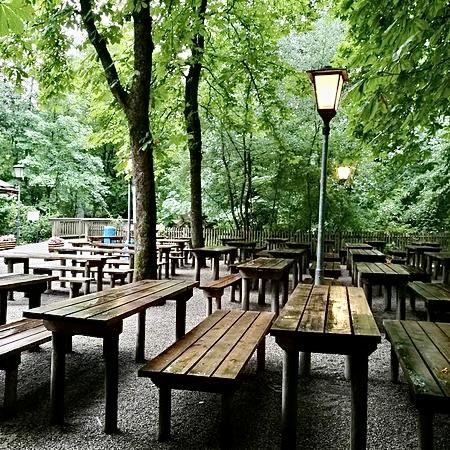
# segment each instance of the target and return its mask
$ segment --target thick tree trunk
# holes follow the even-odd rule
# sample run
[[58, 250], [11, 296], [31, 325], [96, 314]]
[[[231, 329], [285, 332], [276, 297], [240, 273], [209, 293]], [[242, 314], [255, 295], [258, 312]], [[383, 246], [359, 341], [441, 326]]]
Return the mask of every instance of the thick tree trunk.
[[[201, 178], [202, 151], [201, 126], [198, 108], [198, 94], [202, 65], [202, 59], [204, 47], [204, 36], [198, 32], [192, 40], [191, 52], [192, 52], [191, 62], [186, 80], [185, 91], [185, 107], [184, 112], [190, 158], [191, 210], [191, 237], [193, 247], [200, 247], [204, 246], [202, 207]], [[197, 15], [197, 19], [203, 24], [207, 4], [207, 0], [202, 0], [199, 8], [194, 11]]]

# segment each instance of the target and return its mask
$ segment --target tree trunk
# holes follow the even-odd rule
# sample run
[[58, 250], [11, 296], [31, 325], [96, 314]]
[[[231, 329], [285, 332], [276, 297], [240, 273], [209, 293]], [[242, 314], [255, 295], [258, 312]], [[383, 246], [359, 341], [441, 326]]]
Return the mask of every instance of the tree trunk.
[[[185, 107], [184, 112], [186, 129], [188, 137], [188, 144], [190, 159], [191, 211], [191, 237], [193, 247], [204, 247], [202, 207], [201, 178], [202, 152], [201, 125], [198, 109], [198, 94], [202, 65], [202, 59], [204, 47], [204, 37], [201, 33], [197, 33], [192, 40], [191, 52], [192, 54], [185, 86]], [[196, 19], [203, 25], [206, 8], [207, 4], [207, 0], [202, 0], [199, 8], [194, 10], [197, 16]]]

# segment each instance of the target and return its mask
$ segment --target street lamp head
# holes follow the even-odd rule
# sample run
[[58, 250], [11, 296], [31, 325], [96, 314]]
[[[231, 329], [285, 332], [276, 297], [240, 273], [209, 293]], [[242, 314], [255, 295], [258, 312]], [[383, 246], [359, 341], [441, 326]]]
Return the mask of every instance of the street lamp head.
[[307, 71], [309, 77], [313, 85], [317, 108], [319, 114], [325, 122], [329, 122], [335, 115], [338, 107], [342, 89], [344, 82], [348, 81], [347, 71], [344, 69], [337, 69], [329, 67], [326, 67], [321, 69]]
[[344, 182], [347, 181], [350, 176], [351, 172], [351, 168], [348, 166], [339, 166], [337, 169], [338, 180]]
[[24, 174], [25, 166], [23, 163], [19, 163], [13, 166], [13, 170], [12, 172], [15, 179], [22, 180], [24, 179]]

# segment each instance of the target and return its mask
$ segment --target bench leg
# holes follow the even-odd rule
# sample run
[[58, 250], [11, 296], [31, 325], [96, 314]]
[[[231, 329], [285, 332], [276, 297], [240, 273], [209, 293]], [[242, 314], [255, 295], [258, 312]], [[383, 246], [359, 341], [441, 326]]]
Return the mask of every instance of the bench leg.
[[306, 377], [310, 375], [311, 365], [311, 353], [307, 352], [300, 352], [300, 359], [299, 376]]
[[30, 309], [38, 307], [41, 305], [41, 292], [38, 290], [31, 290], [33, 291], [29, 291], [29, 307]]
[[167, 440], [170, 436], [171, 420], [171, 390], [168, 386], [160, 385], [159, 388], [159, 423], [158, 440], [161, 441]]
[[118, 411], [118, 372], [119, 366], [118, 362], [119, 344], [119, 334], [112, 334], [114, 335], [104, 337], [105, 363], [105, 421], [104, 430], [106, 434], [111, 434], [118, 431], [117, 425]]
[[384, 288], [384, 311], [390, 311], [392, 306], [392, 287], [389, 285], [385, 285]]
[[219, 310], [221, 309], [221, 297], [223, 296], [217, 296], [216, 298], [215, 296], [216, 309]]
[[207, 316], [211, 315], [212, 313], [212, 297], [209, 297], [208, 295], [207, 300]]
[[399, 320], [405, 320], [406, 311], [405, 310], [405, 286], [403, 285], [398, 285], [397, 288], [397, 304], [396, 319]]
[[367, 404], [368, 382], [368, 355], [350, 355], [351, 387], [352, 408], [351, 417], [351, 450], [365, 449], [367, 441]]
[[391, 344], [390, 357], [391, 381], [394, 383], [398, 383], [399, 377], [399, 362], [396, 354], [392, 345]]
[[266, 280], [261, 278], [259, 280], [258, 299], [258, 305], [260, 306], [264, 306], [265, 302], [266, 281]]
[[232, 441], [231, 414], [232, 399], [233, 395], [232, 392], [226, 392], [222, 394], [221, 404], [222, 408], [221, 420], [220, 439], [222, 448], [229, 448]]
[[283, 361], [282, 386], [282, 436], [281, 449], [294, 449], [296, 440], [296, 427], [297, 405], [297, 384], [298, 362], [298, 353], [295, 351], [290, 351], [284, 350]]
[[279, 290], [280, 284], [279, 280], [273, 280], [272, 283], [272, 304], [271, 311], [274, 312], [276, 317], [279, 315], [279, 307], [280, 309], [279, 300]]
[[186, 323], [186, 303], [188, 299], [192, 296], [192, 291], [188, 297], [182, 298], [176, 300], [176, 341], [185, 335]]
[[5, 371], [4, 406], [5, 411], [6, 415], [13, 415], [16, 410], [17, 391], [18, 373], [18, 366], [20, 365], [21, 359], [20, 354], [12, 356], [2, 363], [2, 367]]
[[51, 386], [50, 393], [51, 415], [51, 423], [56, 424], [64, 424], [64, 390], [65, 368], [66, 337], [63, 333], [52, 332], [52, 348], [51, 371]]
[[257, 372], [261, 372], [265, 370], [265, 352], [266, 348], [265, 343], [265, 337], [264, 337], [259, 344], [257, 348]]
[[112, 274], [110, 274], [110, 288], [114, 288], [116, 284], [116, 280], [114, 275]]
[[242, 308], [244, 311], [248, 311], [249, 309], [250, 286], [250, 279], [246, 278], [243, 278], [242, 281], [243, 301], [242, 299]]
[[70, 334], [66, 336], [66, 353], [71, 353], [73, 352], [72, 343], [72, 334], [71, 336]]
[[145, 310], [138, 314], [137, 335], [136, 344], [135, 357], [135, 361], [139, 363], [145, 362], [145, 336], [146, 314]]
[[420, 409], [419, 411], [418, 430], [419, 428], [420, 450], [428, 450], [433, 448], [433, 413], [429, 411]]
[[6, 323], [7, 315], [7, 303], [9, 292], [5, 291], [0, 291], [0, 325], [2, 325]]
[[411, 290], [410, 295], [410, 306], [412, 311], [415, 311], [416, 309], [416, 297], [415, 295]]
[[230, 301], [233, 302], [237, 301], [235, 299], [236, 286], [234, 283], [231, 287]]

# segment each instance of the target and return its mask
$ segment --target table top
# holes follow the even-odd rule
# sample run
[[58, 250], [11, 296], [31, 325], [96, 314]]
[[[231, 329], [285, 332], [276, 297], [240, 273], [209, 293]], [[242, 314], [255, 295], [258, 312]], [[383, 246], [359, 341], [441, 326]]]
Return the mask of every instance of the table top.
[[287, 241], [286, 244], [288, 248], [299, 249], [303, 248], [310, 249], [311, 247], [311, 243], [309, 242], [301, 242]]
[[289, 297], [288, 301], [273, 324], [270, 333], [277, 338], [294, 338], [298, 344], [307, 346], [313, 350], [327, 350], [333, 353], [347, 354], [353, 348], [360, 350], [366, 346], [375, 348], [377, 344], [381, 342], [381, 336], [368, 304], [362, 288], [342, 286], [332, 286], [299, 284]]
[[375, 240], [366, 240], [365, 243], [371, 245], [382, 245], [386, 244], [387, 241], [383, 240], [379, 240], [373, 239]]
[[96, 242], [92, 242], [89, 244], [95, 247], [110, 249], [122, 249], [126, 246], [131, 249], [134, 249], [135, 245], [136, 244], [116, 243], [108, 243]]
[[448, 252], [424, 252], [424, 255], [429, 256], [430, 256], [435, 259], [438, 259], [444, 261], [449, 261], [450, 259], [450, 251], [446, 251]]
[[306, 254], [308, 249], [304, 248], [296, 248], [298, 249], [291, 248], [287, 248], [285, 249], [280, 249], [266, 250], [266, 252], [275, 258], [297, 258], [302, 256]]
[[383, 257], [386, 255], [380, 251], [376, 249], [372, 249], [354, 248], [350, 248], [349, 251], [352, 256], [356, 255], [363, 256], [370, 256], [368, 257], [376, 256]]
[[438, 242], [422, 241], [414, 241], [416, 242], [411, 242], [411, 245], [426, 246], [436, 247], [440, 247], [441, 246]]
[[120, 247], [108, 248], [94, 247], [88, 246], [90, 247], [59, 247], [52, 250], [52, 252], [58, 253], [59, 252], [87, 252], [97, 254], [113, 253], [116, 254], [134, 254], [134, 250], [131, 250], [122, 246]]
[[371, 249], [374, 248], [370, 245], [366, 243], [345, 243], [345, 247], [348, 249]]
[[293, 259], [271, 258], [266, 258], [262, 257], [247, 262], [242, 264], [236, 265], [238, 270], [248, 271], [267, 272], [282, 272], [289, 269], [293, 265], [294, 261]]
[[265, 241], [273, 243], [280, 242], [286, 242], [290, 239], [286, 238], [276, 237], [269, 237], [265, 239], [267, 240]]
[[0, 290], [5, 289], [12, 289], [16, 287], [31, 285], [41, 282], [45, 283], [51, 281], [58, 280], [58, 276], [45, 275], [23, 274], [5, 274], [0, 276]]
[[27, 252], [8, 251], [0, 252], [0, 257], [6, 258], [29, 259], [61, 260], [71, 260], [96, 261], [105, 261], [114, 257], [110, 255], [88, 255], [66, 254], [61, 254], [54, 252], [49, 253]]
[[376, 262], [373, 263], [365, 262], [356, 263], [358, 272], [362, 277], [366, 277], [371, 275], [376, 276], [405, 278], [408, 279], [411, 273], [405, 269], [401, 264], [396, 264]]
[[408, 286], [412, 289], [419, 295], [426, 300], [431, 302], [436, 301], [446, 301], [450, 303], [450, 285], [446, 284], [438, 283], [426, 283], [419, 281], [415, 281], [408, 284]]
[[164, 280], [143, 280], [110, 289], [57, 302], [29, 310], [24, 312], [24, 317], [39, 318], [50, 321], [61, 321], [75, 323], [87, 323], [107, 326], [146, 309], [150, 306], [161, 305], [167, 300], [171, 299], [197, 286], [199, 282]]
[[237, 250], [237, 248], [232, 246], [213, 246], [209, 247], [200, 247], [191, 249], [191, 252], [197, 253], [205, 255], [220, 255], [228, 253], [230, 253]]
[[257, 243], [257, 241], [252, 241], [238, 240], [228, 239], [230, 240], [226, 240], [226, 245], [241, 248], [248, 247], [252, 248], [256, 247]]
[[406, 245], [405, 248], [411, 250], [415, 250], [415, 251], [419, 250], [420, 251], [438, 252], [442, 249], [438, 246], [431, 245], [433, 246], [427, 245]]

